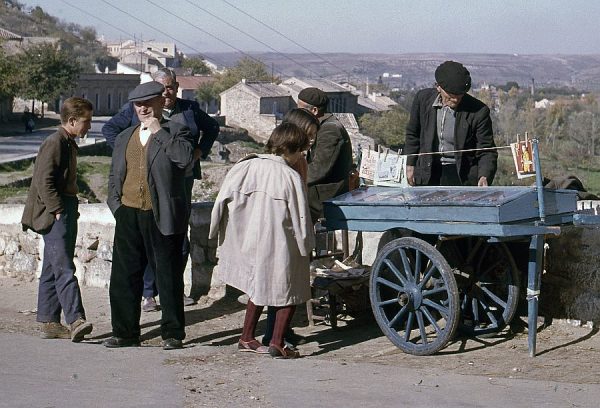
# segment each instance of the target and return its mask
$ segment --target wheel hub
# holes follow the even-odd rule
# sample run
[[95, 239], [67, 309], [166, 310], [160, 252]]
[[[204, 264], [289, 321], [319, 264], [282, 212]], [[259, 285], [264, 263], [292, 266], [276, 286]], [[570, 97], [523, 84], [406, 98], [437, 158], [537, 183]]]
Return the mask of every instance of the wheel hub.
[[415, 284], [409, 284], [405, 286], [405, 291], [398, 293], [398, 303], [403, 307], [408, 305], [409, 309], [414, 311], [420, 307], [423, 299], [421, 289]]

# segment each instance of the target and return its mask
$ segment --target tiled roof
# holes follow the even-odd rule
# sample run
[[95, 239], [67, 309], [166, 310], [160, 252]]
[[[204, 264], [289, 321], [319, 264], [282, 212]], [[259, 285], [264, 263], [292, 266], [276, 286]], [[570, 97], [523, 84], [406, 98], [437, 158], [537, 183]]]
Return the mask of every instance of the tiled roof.
[[354, 115], [355, 114], [349, 113], [334, 113], [335, 116], [342, 124], [348, 131], [354, 130], [358, 130], [359, 127]]
[[197, 89], [201, 85], [207, 83], [214, 82], [216, 78], [209, 76], [177, 76], [177, 80], [180, 89]]
[[301, 79], [293, 77], [283, 81], [282, 85], [291, 88], [296, 94], [303, 89], [310, 87], [314, 87], [318, 88], [327, 93], [342, 92], [349, 92], [349, 90], [345, 88], [333, 81], [321, 78], [317, 79], [309, 79], [305, 78]]
[[275, 97], [290, 96], [289, 91], [273, 83], [268, 82], [250, 81], [244, 81], [239, 84], [245, 85], [248, 88], [252, 90], [257, 96], [262, 97]]

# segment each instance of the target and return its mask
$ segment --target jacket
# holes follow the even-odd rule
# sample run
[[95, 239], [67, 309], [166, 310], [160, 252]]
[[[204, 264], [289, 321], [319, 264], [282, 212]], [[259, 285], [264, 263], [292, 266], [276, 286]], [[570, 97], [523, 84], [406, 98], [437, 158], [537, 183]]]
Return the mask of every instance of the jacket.
[[344, 127], [333, 114], [329, 113], [320, 118], [320, 127], [314, 142], [309, 151], [308, 158], [308, 186], [309, 202], [314, 223], [322, 212], [322, 202], [348, 191], [348, 182], [353, 163], [352, 154], [352, 147], [349, 135]]
[[230, 169], [223, 182], [212, 211], [209, 238], [218, 238], [218, 275], [220, 280], [246, 293], [256, 305], [283, 306], [303, 303], [311, 297], [310, 286], [309, 260], [314, 241], [312, 225], [310, 219], [304, 184], [299, 174], [288, 165], [282, 157], [269, 154], [248, 156]]
[[[179, 113], [174, 114], [170, 119], [180, 122], [188, 127], [193, 138], [193, 144], [194, 148], [199, 148], [203, 154], [202, 158], [207, 159], [214, 142], [218, 136], [220, 129], [218, 122], [202, 110], [197, 102], [178, 98], [176, 98], [175, 111]], [[115, 141], [118, 134], [129, 127], [140, 123], [134, 109], [133, 104], [129, 102], [122, 106], [119, 112], [108, 121], [102, 128], [102, 133], [110, 147], [114, 148]], [[195, 179], [201, 179], [201, 170], [199, 161], [193, 162], [193, 174]]]
[[69, 137], [64, 128], [60, 127], [57, 131], [46, 138], [40, 147], [36, 159], [30, 188], [21, 221], [24, 232], [28, 229], [38, 232], [43, 233], [51, 228], [54, 222], [56, 213], [64, 211], [63, 202], [61, 196], [65, 190], [71, 156], [71, 151]]
[[[193, 160], [192, 137], [188, 128], [176, 121], [163, 121], [161, 130], [151, 136], [148, 142], [147, 151], [147, 179], [151, 197], [153, 214], [158, 228], [163, 235], [173, 235], [187, 232], [187, 205], [184, 176], [186, 168]], [[118, 135], [115, 141], [109, 177], [107, 204], [114, 215], [121, 205], [122, 189], [126, 174], [126, 151], [130, 138], [139, 124], [128, 128]]]
[[[454, 133], [455, 137], [454, 146], [458, 150], [495, 147], [493, 136], [493, 131], [489, 108], [482, 102], [466, 93], [456, 109], [456, 116]], [[405, 155], [438, 151], [437, 118], [437, 113], [433, 105], [438, 95], [436, 88], [430, 88], [419, 91], [416, 95], [411, 109], [409, 121], [406, 128], [406, 137], [404, 151]], [[476, 185], [480, 177], [485, 176], [491, 186], [497, 167], [497, 150], [488, 150], [487, 151], [455, 153], [457, 171], [461, 180], [465, 184]], [[433, 161], [437, 159], [434, 155], [425, 155], [421, 156], [408, 156], [407, 165], [415, 166], [415, 185], [428, 185], [430, 180]]]

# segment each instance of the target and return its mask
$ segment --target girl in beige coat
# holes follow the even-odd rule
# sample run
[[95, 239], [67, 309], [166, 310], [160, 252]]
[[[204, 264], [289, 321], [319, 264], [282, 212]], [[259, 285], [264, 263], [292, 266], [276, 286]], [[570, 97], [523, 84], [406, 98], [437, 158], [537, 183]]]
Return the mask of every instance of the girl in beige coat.
[[[238, 346], [239, 350], [270, 354], [274, 357], [289, 358], [297, 357], [297, 353], [284, 346], [283, 335], [289, 325], [297, 304], [305, 303], [310, 297], [309, 259], [314, 240], [305, 186], [299, 174], [292, 168], [301, 157], [309, 142], [307, 134], [292, 123], [283, 123], [274, 130], [267, 144], [267, 150], [270, 154], [248, 156], [236, 164], [228, 173], [218, 195], [212, 212], [210, 234], [211, 238], [219, 237], [219, 275], [224, 282], [246, 293], [249, 297], [243, 331]], [[276, 306], [276, 321], [273, 335], [268, 350], [255, 339], [255, 328], [264, 306]]]

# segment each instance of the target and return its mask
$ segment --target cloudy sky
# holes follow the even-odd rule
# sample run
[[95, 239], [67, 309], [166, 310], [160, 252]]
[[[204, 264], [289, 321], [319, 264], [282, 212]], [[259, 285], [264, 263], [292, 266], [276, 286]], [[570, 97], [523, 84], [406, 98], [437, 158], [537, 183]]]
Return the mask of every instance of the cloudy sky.
[[600, 54], [600, 0], [445, 0], [386, 0], [347, 0], [311, 2], [291, 0], [127, 0], [18, 0], [27, 6], [40, 6], [48, 13], [68, 22], [95, 27], [98, 34], [112, 40], [137, 39], [175, 41], [185, 52], [238, 51], [316, 52], [399, 53], [442, 52], [453, 53], [554, 54]]

